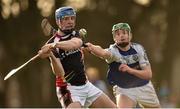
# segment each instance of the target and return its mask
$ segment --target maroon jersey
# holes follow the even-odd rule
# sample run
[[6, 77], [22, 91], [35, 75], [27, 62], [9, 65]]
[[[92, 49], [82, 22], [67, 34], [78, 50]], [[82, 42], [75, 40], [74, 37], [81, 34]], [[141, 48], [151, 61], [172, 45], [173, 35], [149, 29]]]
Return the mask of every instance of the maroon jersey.
[[[83, 52], [82, 54], [81, 48], [76, 49], [67, 51], [57, 48], [56, 49], [54, 52], [54, 55], [61, 60], [61, 62], [65, 72], [65, 77], [66, 81], [72, 85], [77, 85], [75, 86], [83, 85], [85, 84], [87, 79], [86, 78], [84, 66]], [[80, 38], [79, 37], [79, 33], [75, 31], [71, 32], [73, 33], [64, 36], [60, 36], [57, 34], [55, 34], [55, 36], [52, 40], [51, 39], [49, 43], [60, 41], [64, 41], [69, 40], [74, 37]], [[57, 80], [56, 85], [58, 82], [58, 77]]]

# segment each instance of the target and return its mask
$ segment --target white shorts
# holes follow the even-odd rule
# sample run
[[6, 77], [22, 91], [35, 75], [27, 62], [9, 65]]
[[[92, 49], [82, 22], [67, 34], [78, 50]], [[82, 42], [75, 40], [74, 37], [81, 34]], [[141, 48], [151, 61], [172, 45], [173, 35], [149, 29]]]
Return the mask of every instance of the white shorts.
[[115, 95], [115, 97], [118, 97], [119, 94], [121, 94], [125, 95], [131, 99], [137, 104], [138, 102], [141, 105], [151, 107], [155, 107], [160, 106], [160, 104], [157, 96], [153, 86], [151, 82], [149, 82], [149, 83], [145, 85], [140, 87], [130, 88], [121, 88], [118, 86], [117, 85], [113, 87], [113, 91]]
[[[93, 84], [88, 81], [87, 82], [85, 85], [79, 86], [75, 86], [69, 85], [68, 84], [67, 89], [70, 91], [72, 100], [74, 102], [80, 102], [81, 106], [84, 107], [88, 107], [99, 97], [100, 97], [103, 92], [99, 89], [93, 85]], [[59, 90], [58, 88], [60, 87], [56, 87], [56, 91], [58, 99], [59, 101], [61, 96], [60, 94], [59, 96]]]

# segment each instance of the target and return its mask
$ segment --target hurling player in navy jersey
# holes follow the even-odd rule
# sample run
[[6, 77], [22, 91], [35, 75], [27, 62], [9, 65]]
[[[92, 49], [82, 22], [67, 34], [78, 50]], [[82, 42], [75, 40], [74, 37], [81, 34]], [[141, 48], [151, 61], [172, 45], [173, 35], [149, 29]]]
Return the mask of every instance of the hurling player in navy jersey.
[[150, 80], [152, 78], [152, 74], [151, 67], [144, 49], [141, 44], [133, 43], [131, 41], [132, 37], [131, 33], [131, 29], [129, 25], [126, 23], [118, 23], [113, 26], [112, 29], [113, 38], [115, 43], [109, 46], [111, 47], [104, 49], [98, 45], [94, 45], [90, 43], [85, 44], [89, 47], [87, 49], [92, 53], [97, 56], [102, 58], [105, 59], [108, 64], [109, 67], [108, 72], [108, 76], [107, 78], [109, 82], [113, 87], [113, 89], [116, 99], [117, 106], [121, 108], [130, 108], [135, 107], [138, 102], [141, 106], [148, 107], [160, 107], [159, 101], [157, 97], [156, 93]]
[[[43, 46], [39, 52], [39, 55], [44, 58], [50, 56], [51, 59], [53, 55], [55, 58], [56, 56], [56, 60], [60, 60], [52, 63], [52, 61], [51, 60], [52, 68], [55, 69], [54, 72], [56, 75], [56, 89], [58, 98], [62, 106], [62, 107], [71, 108], [91, 107], [98, 108], [115, 108], [116, 106], [109, 98], [108, 96], [104, 94], [101, 90], [97, 88], [88, 81], [85, 74], [84, 62], [83, 55], [81, 49], [82, 44], [83, 46], [83, 42], [79, 35], [79, 31], [75, 31], [76, 11], [71, 7], [62, 7], [58, 9], [55, 11], [56, 22], [59, 28], [53, 39], [47, 44]], [[64, 71], [64, 77], [63, 75], [62, 77], [63, 73]], [[62, 67], [60, 66], [62, 63]], [[51, 52], [52, 50], [53, 54]]]

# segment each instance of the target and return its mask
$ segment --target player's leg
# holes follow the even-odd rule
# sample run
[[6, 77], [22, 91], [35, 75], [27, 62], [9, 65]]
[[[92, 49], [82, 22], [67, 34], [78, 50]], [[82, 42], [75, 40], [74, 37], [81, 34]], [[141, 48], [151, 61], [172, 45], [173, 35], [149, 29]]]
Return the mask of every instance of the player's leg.
[[136, 90], [133, 89], [135, 88], [131, 88], [125, 89], [127, 88], [122, 88], [116, 85], [116, 86], [113, 87], [113, 90], [116, 100], [117, 107], [122, 108], [129, 108], [136, 107], [137, 102], [136, 101], [135, 94], [136, 96]]
[[82, 106], [80, 102], [82, 101], [80, 100], [79, 96], [76, 96], [78, 92], [77, 92], [75, 88], [71, 88], [71, 90], [68, 89], [68, 88], [72, 86], [68, 86], [69, 87], [67, 88], [67, 86], [60, 86], [62, 87], [56, 87], [57, 96], [60, 103], [63, 108], [81, 108]]
[[68, 93], [63, 96], [61, 95], [63, 94], [57, 94], [58, 98], [58, 99], [60, 103], [63, 108], [81, 108], [84, 106], [81, 106], [85, 104], [82, 102], [85, 102], [85, 98], [84, 100], [81, 100], [79, 96], [72, 95], [77, 92], [73, 92], [69, 91]]
[[89, 107], [89, 106], [93, 108], [116, 108], [115, 102], [114, 104], [113, 101], [99, 89], [92, 84], [93, 83], [87, 82], [86, 87], [86, 89], [88, 92], [85, 104], [85, 107]]
[[116, 94], [116, 101], [117, 107], [122, 108], [131, 108], [136, 106], [136, 102], [131, 99], [127, 96], [122, 94], [118, 94], [117, 96]]
[[80, 103], [81, 102], [74, 102], [70, 104], [66, 107], [69, 108], [81, 108], [82, 107]]
[[103, 93], [91, 104], [92, 109], [93, 108], [117, 108], [117, 107], [113, 101], [106, 95]]

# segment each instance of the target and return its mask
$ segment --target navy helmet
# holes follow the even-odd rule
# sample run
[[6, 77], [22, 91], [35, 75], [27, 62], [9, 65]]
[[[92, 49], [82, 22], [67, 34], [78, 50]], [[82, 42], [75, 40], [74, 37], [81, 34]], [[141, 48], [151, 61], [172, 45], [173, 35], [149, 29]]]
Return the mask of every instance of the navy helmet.
[[76, 12], [75, 11], [72, 7], [66, 6], [67, 7], [62, 7], [56, 10], [55, 12], [55, 16], [56, 20], [62, 19], [67, 16], [76, 16]]

